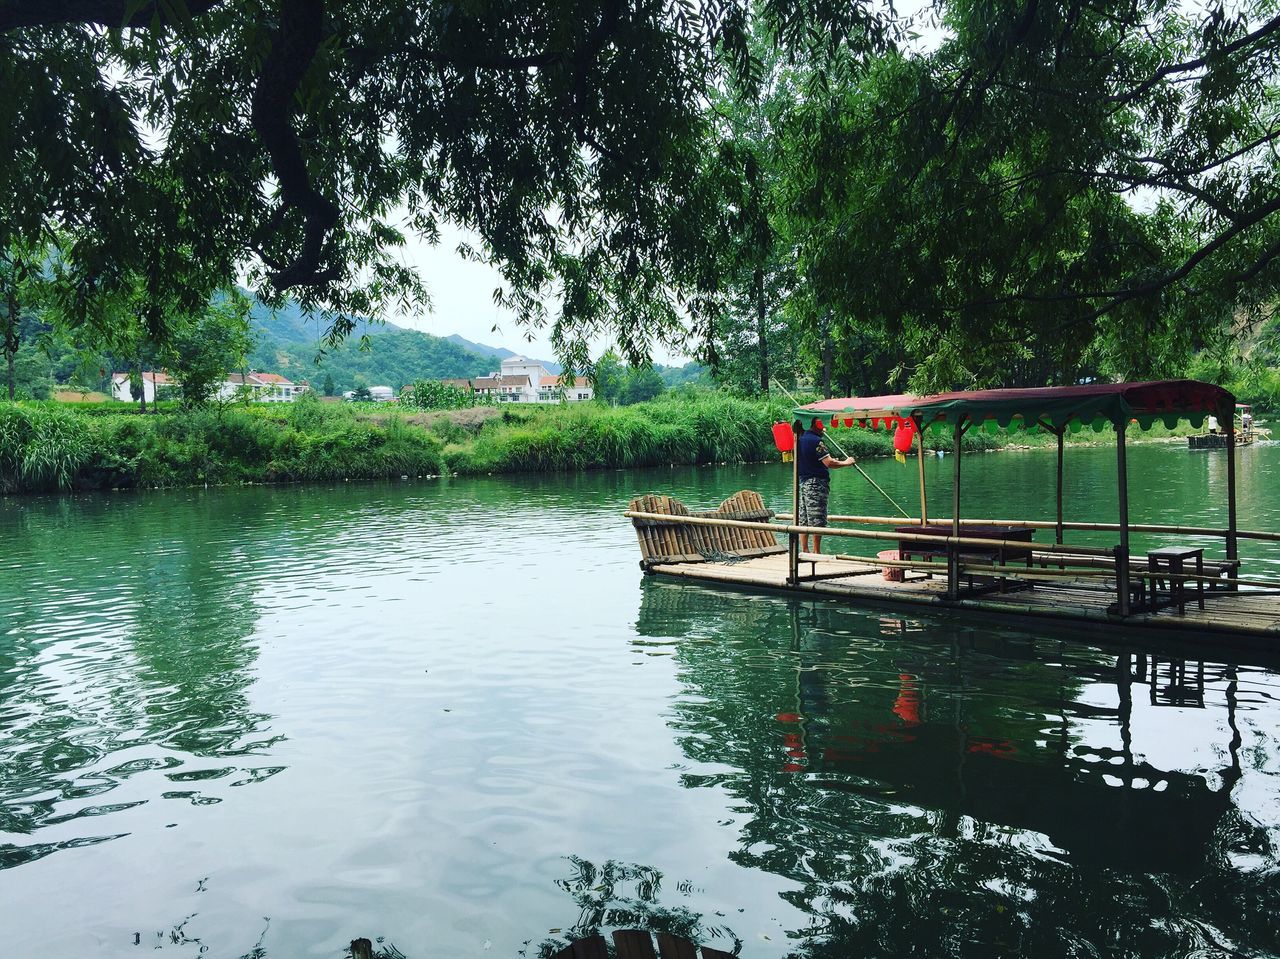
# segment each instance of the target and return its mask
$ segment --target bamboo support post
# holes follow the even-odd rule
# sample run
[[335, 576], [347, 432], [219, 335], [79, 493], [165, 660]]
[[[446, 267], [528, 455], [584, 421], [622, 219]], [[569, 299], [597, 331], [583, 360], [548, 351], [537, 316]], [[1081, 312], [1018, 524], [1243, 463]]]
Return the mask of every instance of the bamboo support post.
[[[962, 422], [958, 421], [954, 429], [953, 507], [952, 512], [952, 537], [958, 539], [960, 535], [961, 497], [961, 454], [964, 429]], [[958, 550], [953, 547], [948, 550], [948, 598], [955, 601], [959, 596], [960, 563]]]
[[[798, 516], [799, 504], [799, 454], [800, 424], [798, 420], [792, 423], [793, 438], [792, 455], [792, 505], [793, 517]], [[791, 532], [788, 536], [788, 555], [789, 559], [788, 576], [788, 583], [794, 585], [798, 578], [799, 554], [799, 534]]]
[[1117, 550], [1117, 574], [1118, 610], [1120, 617], [1128, 616], [1130, 611], [1129, 578], [1129, 557], [1130, 553], [1128, 515], [1128, 496], [1126, 450], [1126, 430], [1127, 422], [1122, 418], [1116, 422], [1117, 442], [1117, 475], [1120, 535], [1120, 540]]
[[1064, 543], [1063, 502], [1064, 450], [1064, 441], [1065, 427], [1056, 431], [1057, 447], [1056, 493], [1056, 525], [1055, 542], [1060, 545]]
[[1227, 445], [1228, 527], [1225, 543], [1228, 559], [1233, 562], [1238, 559], [1236, 485], [1236, 454], [1234, 420], [1234, 410], [1229, 410], [1226, 417]]
[[917, 451], [919, 474], [920, 508], [920, 526], [928, 525], [928, 518], [926, 486], [924, 438], [920, 417], [911, 417], [916, 429]]

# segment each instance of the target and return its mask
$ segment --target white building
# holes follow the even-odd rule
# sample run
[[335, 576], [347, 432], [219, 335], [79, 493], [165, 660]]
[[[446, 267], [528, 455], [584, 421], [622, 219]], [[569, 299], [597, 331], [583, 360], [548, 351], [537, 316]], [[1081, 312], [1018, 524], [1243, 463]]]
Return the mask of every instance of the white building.
[[571, 384], [564, 377], [550, 374], [541, 364], [519, 356], [513, 356], [502, 361], [501, 370], [469, 381], [450, 380], [446, 382], [458, 385], [467, 385], [477, 393], [492, 396], [499, 402], [547, 403], [560, 402], [578, 402], [592, 399], [595, 393], [588, 379], [576, 376]]
[[266, 402], [292, 402], [308, 390], [309, 386], [306, 382], [296, 384], [279, 374], [252, 372], [246, 374], [232, 373], [227, 376], [216, 394], [217, 399], [227, 400], [248, 395], [253, 401]]
[[[260, 402], [291, 402], [310, 389], [306, 382], [296, 384], [277, 374], [251, 372], [246, 375], [236, 373], [228, 374], [215, 393], [214, 398], [220, 400], [229, 400], [244, 396]], [[156, 397], [156, 388], [179, 387], [178, 381], [163, 371], [143, 373], [143, 389], [146, 402], [153, 402]], [[112, 395], [117, 401], [134, 402], [130, 389], [130, 373], [120, 372], [112, 375]]]
[[[176, 386], [176, 382], [166, 373], [162, 371], [156, 372], [147, 371], [142, 374], [143, 397], [146, 403], [155, 402], [157, 387]], [[111, 390], [113, 398], [119, 401], [130, 402], [136, 402], [130, 387], [131, 376], [129, 372], [117, 372], [112, 375]]]
[[[371, 402], [391, 402], [395, 400], [396, 396], [393, 389], [384, 385], [380, 385], [367, 388]], [[343, 398], [349, 401], [354, 401], [356, 391], [347, 391], [342, 394]]]

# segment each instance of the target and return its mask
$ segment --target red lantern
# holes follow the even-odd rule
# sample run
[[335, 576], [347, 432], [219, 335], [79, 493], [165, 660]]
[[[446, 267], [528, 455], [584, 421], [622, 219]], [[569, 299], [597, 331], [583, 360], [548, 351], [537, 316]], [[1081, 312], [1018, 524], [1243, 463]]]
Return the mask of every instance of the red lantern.
[[794, 434], [790, 424], [783, 422], [779, 422], [772, 425], [772, 431], [775, 444], [777, 448], [780, 452], [789, 452], [793, 450], [794, 446]]
[[894, 450], [899, 453], [905, 453], [910, 449], [916, 434], [916, 426], [914, 420], [908, 419], [901, 419], [894, 434], [893, 443]]

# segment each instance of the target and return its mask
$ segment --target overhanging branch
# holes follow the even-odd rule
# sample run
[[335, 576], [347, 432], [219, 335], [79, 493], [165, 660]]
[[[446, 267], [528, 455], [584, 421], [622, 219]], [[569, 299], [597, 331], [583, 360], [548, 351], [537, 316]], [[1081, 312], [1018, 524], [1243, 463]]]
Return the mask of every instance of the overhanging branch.
[[327, 235], [340, 220], [338, 205], [318, 192], [312, 184], [303, 153], [292, 124], [293, 106], [298, 86], [312, 62], [324, 36], [324, 0], [280, 0], [280, 24], [274, 34], [252, 97], [251, 120], [270, 158], [281, 188], [282, 207], [271, 218], [278, 225], [289, 208], [300, 212], [304, 220], [302, 249], [293, 261], [271, 275], [272, 284], [282, 290], [295, 286], [323, 286], [338, 277], [335, 268], [320, 270], [322, 249]]
[[186, 0], [185, 4], [164, 0], [9, 0], [0, 4], [0, 32], [26, 27], [84, 24], [113, 28], [132, 28], [145, 29], [156, 23], [167, 26], [185, 22], [220, 5], [224, 0]]

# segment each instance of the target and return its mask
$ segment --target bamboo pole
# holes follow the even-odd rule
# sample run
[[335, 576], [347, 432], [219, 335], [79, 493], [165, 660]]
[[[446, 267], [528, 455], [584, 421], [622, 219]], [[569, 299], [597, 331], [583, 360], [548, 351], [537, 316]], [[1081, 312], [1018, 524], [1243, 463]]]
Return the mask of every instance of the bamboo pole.
[[916, 427], [917, 451], [919, 470], [920, 505], [920, 526], [928, 525], [925, 467], [924, 456], [925, 458], [923, 431], [919, 417], [911, 417]]
[[1128, 496], [1126, 450], [1126, 420], [1122, 418], [1116, 423], [1117, 439], [1117, 472], [1120, 536], [1120, 541], [1117, 554], [1117, 574], [1118, 612], [1121, 617], [1128, 616], [1130, 611], [1129, 580], [1129, 557]]
[[1046, 552], [1060, 552], [1079, 555], [1110, 556], [1114, 554], [1114, 548], [1078, 546], [1058, 546], [1054, 544], [1037, 544], [1024, 540], [1013, 540], [964, 536], [958, 538], [943, 534], [886, 532], [869, 530], [852, 530], [827, 527], [816, 527], [669, 514], [659, 514], [628, 510], [621, 514], [628, 518], [675, 524], [735, 526], [742, 529], [756, 529], [777, 534], [815, 534], [825, 536], [910, 542], [924, 542], [943, 545], [951, 544], [980, 546], [990, 548], [999, 547], [1026, 550], [1034, 548]]
[[1089, 568], [1081, 569], [1053, 569], [1025, 570], [1015, 567], [1012, 573], [1010, 567], [987, 564], [977, 564], [961, 563], [961, 572], [997, 574], [1010, 580], [1040, 580], [1059, 581], [1065, 579], [1076, 581], [1095, 579], [1109, 582], [1112, 578], [1110, 571]]
[[1227, 465], [1228, 503], [1228, 528], [1225, 542], [1228, 559], [1234, 561], [1238, 559], [1236, 492], [1236, 450], [1235, 443], [1234, 410], [1230, 410], [1226, 419], [1228, 456]]
[[822, 561], [835, 560], [861, 564], [878, 567], [897, 568], [908, 570], [918, 570], [934, 572], [946, 572], [946, 564], [919, 560], [899, 560], [881, 559], [877, 556], [860, 556], [845, 554], [822, 554]]

